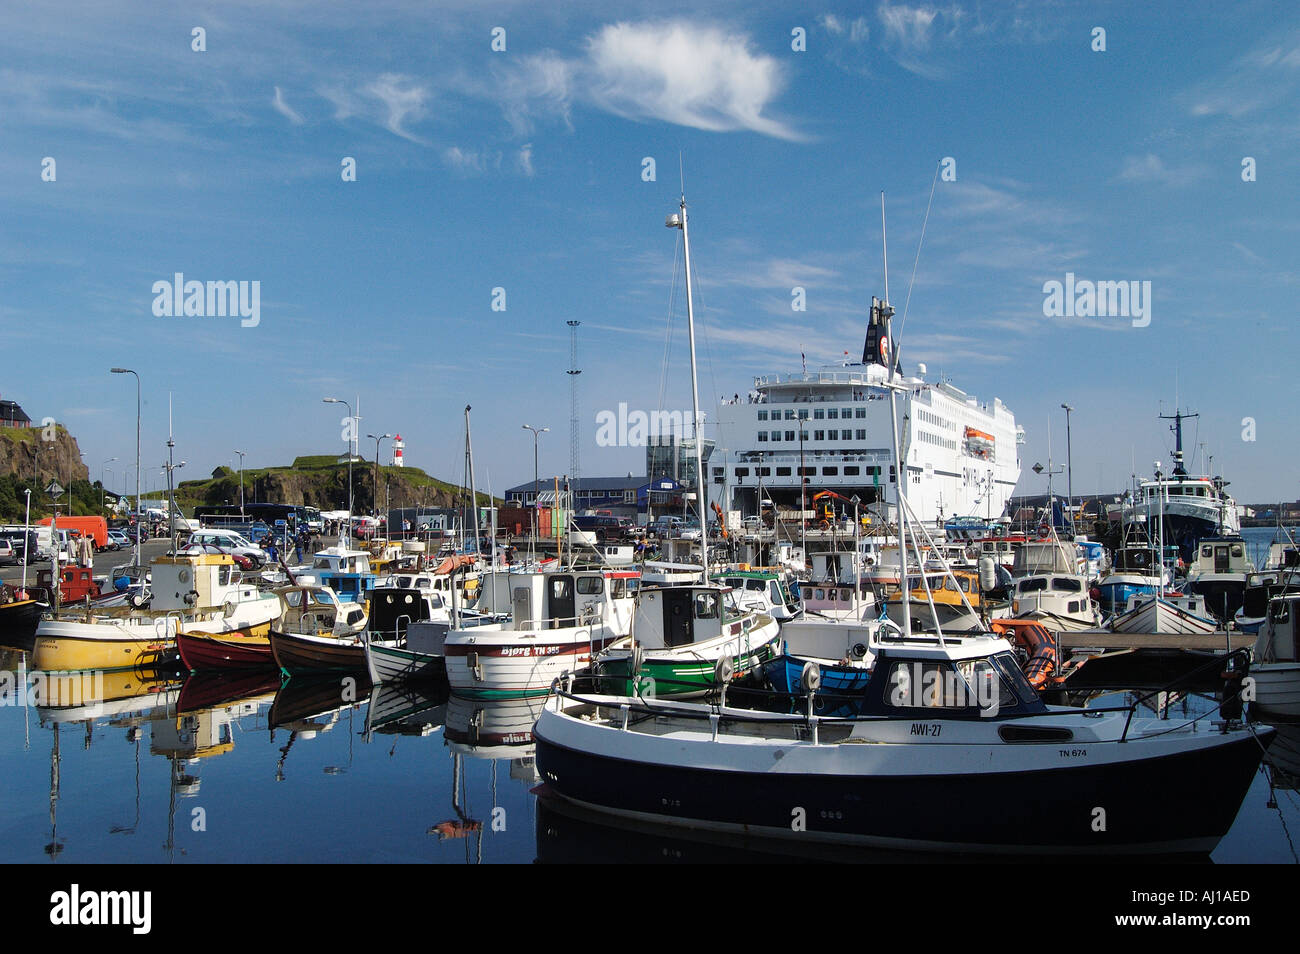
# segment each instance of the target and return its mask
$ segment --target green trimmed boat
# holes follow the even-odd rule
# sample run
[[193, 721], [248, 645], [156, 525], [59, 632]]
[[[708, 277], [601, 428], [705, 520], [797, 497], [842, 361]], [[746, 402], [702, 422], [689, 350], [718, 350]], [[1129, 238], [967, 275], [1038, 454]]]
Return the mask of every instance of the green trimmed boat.
[[735, 677], [741, 677], [779, 655], [779, 626], [773, 616], [741, 607], [737, 592], [721, 585], [698, 584], [641, 588], [632, 636], [617, 641], [593, 659], [592, 670], [601, 693], [644, 696], [697, 695], [716, 689], [718, 661], [729, 658]]

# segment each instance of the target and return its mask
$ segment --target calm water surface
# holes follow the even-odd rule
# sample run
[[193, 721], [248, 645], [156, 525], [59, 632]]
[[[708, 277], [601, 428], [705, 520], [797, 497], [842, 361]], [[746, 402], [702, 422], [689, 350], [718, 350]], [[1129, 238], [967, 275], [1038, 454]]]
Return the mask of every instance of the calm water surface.
[[[530, 731], [539, 704], [466, 701], [434, 689], [372, 691], [363, 684], [345, 701], [339, 680], [224, 679], [131, 674], [106, 677], [104, 711], [59, 707], [0, 706], [0, 842], [6, 846], [6, 861], [27, 863], [396, 862], [483, 863], [586, 860], [780, 860], [775, 854], [679, 840], [662, 831], [632, 831], [538, 803]], [[1276, 765], [1261, 768], [1229, 833], [1211, 857], [1214, 862], [1298, 862], [1296, 839], [1300, 837], [1300, 727], [1283, 727], [1274, 751]], [[20, 649], [0, 649], [0, 672], [22, 673], [26, 656]], [[1196, 698], [1177, 703], [1168, 714], [1173, 721], [1204, 711], [1207, 704]], [[1266, 552], [1273, 531], [1246, 531], [1253, 550]], [[1196, 791], [1152, 791], [1151, 799], [1196, 800]], [[916, 861], [911, 855], [845, 854], [867, 860]]]

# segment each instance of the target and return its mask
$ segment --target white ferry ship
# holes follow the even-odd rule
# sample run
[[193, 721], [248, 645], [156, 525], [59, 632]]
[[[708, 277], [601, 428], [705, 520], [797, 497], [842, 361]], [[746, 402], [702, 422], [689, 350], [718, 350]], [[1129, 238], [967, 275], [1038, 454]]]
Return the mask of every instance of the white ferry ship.
[[[878, 360], [889, 348], [872, 349], [869, 343], [862, 362], [813, 371], [757, 377], [750, 394], [718, 408], [717, 446], [710, 461], [713, 484], [725, 483], [731, 507], [747, 516], [760, 513], [760, 499], [773, 501], [779, 506], [800, 507], [800, 475], [809, 478], [805, 498], [808, 503], [818, 490], [833, 490], [846, 498], [856, 495], [880, 515], [894, 506], [892, 444], [887, 365]], [[997, 399], [988, 405], [946, 382], [927, 382], [925, 365], [918, 365], [916, 376], [899, 376], [908, 389], [900, 394], [900, 447], [905, 449], [908, 501], [919, 519], [933, 523], [955, 517], [1000, 518], [1020, 476], [1019, 449], [1025, 438], [1011, 411]]]

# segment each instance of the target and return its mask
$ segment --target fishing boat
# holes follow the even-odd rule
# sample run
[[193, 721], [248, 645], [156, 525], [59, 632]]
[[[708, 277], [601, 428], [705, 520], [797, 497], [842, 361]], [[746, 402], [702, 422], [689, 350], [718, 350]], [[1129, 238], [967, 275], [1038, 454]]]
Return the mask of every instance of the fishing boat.
[[734, 590], [741, 606], [766, 614], [783, 623], [799, 616], [801, 612], [800, 602], [792, 595], [782, 574], [772, 569], [754, 569], [746, 567], [726, 570], [712, 574], [711, 579]]
[[1247, 555], [1244, 538], [1238, 537], [1205, 537], [1197, 545], [1195, 558], [1188, 567], [1184, 587], [1192, 593], [1202, 596], [1209, 612], [1222, 623], [1232, 619], [1243, 604], [1248, 577], [1255, 571]]
[[38, 626], [33, 651], [33, 668], [51, 670], [109, 670], [167, 665], [176, 660], [176, 635], [181, 632], [197, 631], [224, 636], [238, 633], [250, 636], [266, 635], [281, 609], [278, 599], [244, 583], [231, 555], [222, 553], [193, 553], [161, 556], [153, 561], [151, 571], [152, 596], [148, 608], [128, 606], [87, 609], [48, 615]]
[[344, 600], [329, 587], [305, 582], [301, 577], [297, 586], [283, 587], [273, 591], [283, 604], [282, 616], [270, 633], [269, 643], [274, 662], [286, 674], [365, 670], [364, 634], [368, 618], [364, 609], [355, 602]]
[[43, 614], [49, 610], [49, 602], [42, 592], [32, 588], [16, 590], [0, 583], [0, 645], [13, 646], [26, 649], [31, 648], [39, 622]]
[[711, 690], [717, 685], [718, 667], [723, 660], [735, 673], [743, 676], [774, 658], [779, 652], [779, 624], [770, 616], [742, 605], [735, 591], [722, 585], [698, 583], [673, 586], [643, 586], [638, 594], [632, 634], [610, 646], [593, 660], [592, 669], [603, 685], [664, 695], [695, 694]]
[[1167, 591], [1157, 594], [1131, 596], [1125, 610], [1109, 619], [1109, 627], [1113, 632], [1136, 633], [1154, 633], [1176, 635], [1206, 635], [1215, 631], [1219, 623], [1207, 612], [1203, 597]]
[[1276, 597], [1270, 601], [1267, 621], [1258, 634], [1249, 671], [1254, 687], [1254, 706], [1267, 715], [1290, 717], [1300, 717], [1300, 645], [1296, 637], [1296, 623], [1300, 608], [1300, 593], [1290, 592]]
[[296, 575], [301, 580], [311, 580], [333, 591], [342, 600], [363, 605], [377, 578], [371, 567], [371, 555], [368, 551], [336, 546], [322, 549], [313, 554], [311, 567]]
[[[1048, 708], [1021, 672], [1009, 642], [982, 634], [978, 637], [898, 639], [881, 647], [858, 718], [819, 717], [813, 706], [799, 715], [641, 695], [587, 693], [563, 686], [548, 700], [533, 731], [545, 793], [617, 817], [713, 832], [925, 851], [1046, 854], [1204, 853], [1213, 849], [1232, 824], [1273, 732], [1225, 724], [1221, 728], [1136, 717], [1136, 704], [1111, 710]], [[1201, 797], [1180, 804], [1151, 798], [1151, 791], [1197, 791]]]
[[547, 694], [555, 677], [587, 667], [594, 655], [630, 631], [634, 608], [633, 587], [640, 574], [624, 570], [595, 569], [492, 574], [485, 579], [484, 606], [511, 605], [511, 618], [479, 620], [475, 626], [459, 623], [447, 633], [443, 645], [447, 678], [455, 693], [474, 697], [505, 698]]
[[896, 593], [886, 599], [885, 605], [889, 618], [901, 625], [905, 611], [910, 614], [912, 628], [919, 630], [934, 630], [937, 626], [945, 632], [976, 632], [985, 628], [981, 618], [982, 612], [995, 617], [1008, 615], [1009, 607], [1003, 602], [994, 601], [980, 590], [978, 573], [969, 570], [951, 569], [939, 572], [928, 569], [912, 585], [909, 597], [905, 602], [900, 593]]
[[1012, 613], [1015, 618], [1038, 621], [1054, 631], [1096, 629], [1103, 623], [1102, 615], [1090, 596], [1087, 577], [1081, 574], [1047, 573], [1026, 576], [1015, 580], [1012, 592]]

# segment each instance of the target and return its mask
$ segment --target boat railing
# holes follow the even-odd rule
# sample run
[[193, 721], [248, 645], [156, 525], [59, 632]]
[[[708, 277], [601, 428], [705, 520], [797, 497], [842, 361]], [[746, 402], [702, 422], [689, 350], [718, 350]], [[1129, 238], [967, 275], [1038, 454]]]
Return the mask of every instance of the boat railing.
[[[746, 686], [740, 687], [721, 682], [712, 685], [706, 706], [696, 701], [661, 699], [657, 694], [660, 687], [677, 687], [699, 693], [700, 683], [641, 675], [640, 671], [632, 675], [569, 672], [554, 680], [551, 687], [552, 696], [582, 705], [619, 712], [620, 729], [630, 729], [634, 710], [641, 714], [638, 720], [665, 717], [710, 722], [715, 740], [724, 722], [738, 725], [799, 726], [809, 732], [814, 743], [819, 742], [821, 725], [839, 726], [861, 722], [900, 721], [896, 717], [884, 715], [862, 715], [852, 711], [861, 705], [862, 694], [821, 690], [819, 677], [811, 691], [796, 693]], [[1074, 709], [1073, 712], [1098, 717], [1107, 713], [1126, 713], [1126, 719], [1118, 742], [1126, 744], [1135, 714], [1148, 700], [1186, 685], [1196, 676], [1220, 666], [1230, 673], [1243, 673], [1250, 654], [1243, 648], [1212, 659], [1164, 686], [1138, 695], [1125, 704]], [[1219, 712], [1229, 700], [1225, 695], [1224, 701], [1191, 720], [1165, 731], [1177, 731]], [[727, 707], [727, 695], [739, 692], [757, 706], [744, 708]], [[1019, 717], [1047, 717], [1064, 714], [1060, 708]], [[630, 686], [634, 694], [601, 691]], [[761, 705], [785, 704], [786, 710], [764, 709]], [[900, 718], [912, 718], [916, 713], [908, 713]], [[801, 711], [790, 711], [801, 702]], [[578, 687], [589, 686], [585, 693]]]

